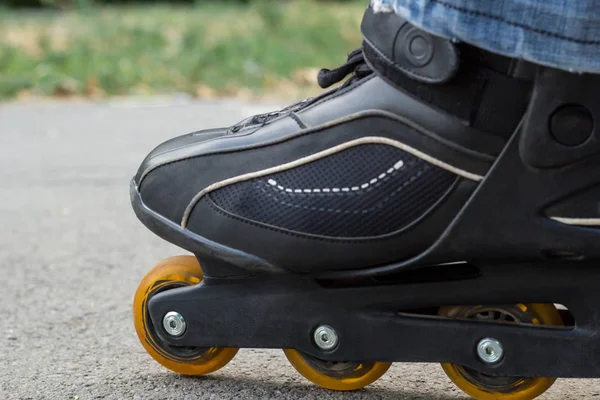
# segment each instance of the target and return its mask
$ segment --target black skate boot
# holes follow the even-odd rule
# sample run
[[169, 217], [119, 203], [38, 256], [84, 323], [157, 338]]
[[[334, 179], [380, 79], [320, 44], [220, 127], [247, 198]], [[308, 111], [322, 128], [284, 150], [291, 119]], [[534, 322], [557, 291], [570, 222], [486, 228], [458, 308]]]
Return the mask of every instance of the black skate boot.
[[156, 234], [196, 255], [164, 260], [144, 278], [134, 298], [135, 327], [145, 348], [158, 362], [179, 373], [199, 375], [213, 372], [229, 362], [239, 347], [282, 348], [295, 368], [314, 383], [330, 389], [355, 390], [378, 379], [393, 361], [442, 362], [445, 371], [460, 388], [477, 399], [531, 399], [548, 389], [557, 376], [600, 377], [598, 323], [594, 304], [598, 294], [600, 244], [598, 198], [600, 142], [598, 131], [600, 77], [566, 73], [495, 55], [473, 47], [432, 36], [391, 13], [374, 13], [370, 7], [362, 20], [363, 44], [339, 69], [321, 71], [318, 82], [326, 88], [350, 76], [340, 87], [276, 112], [255, 116], [231, 127], [188, 134], [163, 143], [147, 156], [131, 184], [131, 200], [138, 218]]

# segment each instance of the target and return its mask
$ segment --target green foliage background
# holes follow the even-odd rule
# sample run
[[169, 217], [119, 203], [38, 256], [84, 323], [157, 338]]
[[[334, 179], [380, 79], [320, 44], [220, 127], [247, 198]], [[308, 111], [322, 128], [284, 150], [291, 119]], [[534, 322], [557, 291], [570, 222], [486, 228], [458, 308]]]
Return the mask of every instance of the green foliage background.
[[[246, 4], [253, 2], [255, 0], [0, 0], [0, 5], [10, 8], [37, 8], [42, 7], [65, 8], [83, 8], [92, 6], [116, 4], [198, 4], [211, 2]], [[323, 2], [350, 2], [355, 0], [320, 0]], [[266, 0], [265, 2], [277, 3], [279, 2], [294, 1], [292, 0]]]
[[200, 97], [251, 96], [299, 97], [321, 91], [316, 84], [316, 74], [319, 68], [333, 68], [345, 61], [347, 53], [361, 44], [359, 25], [367, 0], [337, 1], [295, 0], [258, 0], [239, 2], [234, 0], [218, 1], [196, 1], [193, 5], [153, 0], [147, 3], [115, 4], [89, 3], [85, 0], [78, 0], [78, 4], [62, 10], [44, 8], [40, 12], [0, 7], [0, 99], [27, 96], [74, 96], [145, 95], [180, 92]]

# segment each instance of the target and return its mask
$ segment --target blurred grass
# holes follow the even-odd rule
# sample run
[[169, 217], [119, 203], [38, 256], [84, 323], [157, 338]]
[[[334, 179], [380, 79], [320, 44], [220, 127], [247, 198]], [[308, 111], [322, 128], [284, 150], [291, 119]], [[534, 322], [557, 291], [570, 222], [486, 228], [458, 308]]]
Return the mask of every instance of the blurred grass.
[[305, 0], [283, 1], [259, 1], [244, 5], [225, 2], [205, 2], [192, 6], [176, 6], [162, 5], [94, 7], [68, 11], [43, 11], [21, 12], [0, 9], [0, 99], [21, 96], [75, 96], [138, 95], [183, 92], [202, 97], [242, 95], [257, 95], [298, 96], [301, 92], [314, 90], [316, 70], [322, 67], [332, 68], [345, 61], [346, 54], [360, 45], [359, 22], [366, 4], [365, 0], [336, 3]]

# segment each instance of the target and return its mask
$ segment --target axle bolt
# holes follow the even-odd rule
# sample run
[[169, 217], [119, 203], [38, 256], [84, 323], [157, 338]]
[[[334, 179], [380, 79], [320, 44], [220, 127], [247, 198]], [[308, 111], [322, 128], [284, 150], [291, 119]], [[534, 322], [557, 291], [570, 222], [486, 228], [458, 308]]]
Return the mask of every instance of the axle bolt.
[[494, 364], [498, 362], [502, 359], [504, 351], [502, 344], [498, 340], [494, 338], [485, 338], [480, 340], [477, 346], [477, 353], [480, 359], [484, 362], [488, 364]]
[[316, 344], [320, 349], [325, 350], [330, 350], [336, 347], [339, 341], [338, 336], [336, 332], [331, 326], [325, 325], [321, 325], [315, 330], [314, 335], [314, 340]]
[[175, 337], [180, 336], [185, 332], [186, 328], [186, 322], [182, 315], [175, 311], [171, 311], [166, 314], [163, 319], [163, 326], [166, 332], [170, 335]]

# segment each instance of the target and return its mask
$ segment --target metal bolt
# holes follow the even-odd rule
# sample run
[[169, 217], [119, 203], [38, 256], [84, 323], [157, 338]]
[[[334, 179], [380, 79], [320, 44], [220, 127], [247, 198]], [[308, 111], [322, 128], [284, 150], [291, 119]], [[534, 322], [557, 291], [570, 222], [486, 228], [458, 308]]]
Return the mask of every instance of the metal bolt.
[[480, 359], [484, 362], [488, 364], [493, 364], [498, 362], [502, 359], [504, 351], [501, 343], [497, 339], [491, 338], [485, 338], [480, 340], [477, 346], [477, 353]]
[[330, 350], [337, 346], [339, 340], [336, 331], [331, 327], [326, 325], [322, 325], [317, 328], [314, 333], [314, 340], [316, 344], [320, 349], [325, 350]]
[[186, 324], [185, 320], [182, 315], [174, 311], [171, 311], [166, 314], [163, 319], [163, 326], [165, 330], [169, 335], [176, 336], [181, 336], [185, 332], [186, 328]]

